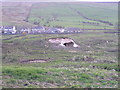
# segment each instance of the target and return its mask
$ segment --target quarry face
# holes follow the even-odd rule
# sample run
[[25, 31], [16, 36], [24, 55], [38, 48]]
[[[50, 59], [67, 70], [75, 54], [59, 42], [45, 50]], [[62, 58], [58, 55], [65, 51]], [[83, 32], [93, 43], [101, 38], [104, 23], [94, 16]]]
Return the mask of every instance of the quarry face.
[[50, 38], [48, 41], [51, 43], [58, 44], [63, 47], [79, 47], [75, 42], [73, 39], [66, 37], [61, 37], [57, 38]]

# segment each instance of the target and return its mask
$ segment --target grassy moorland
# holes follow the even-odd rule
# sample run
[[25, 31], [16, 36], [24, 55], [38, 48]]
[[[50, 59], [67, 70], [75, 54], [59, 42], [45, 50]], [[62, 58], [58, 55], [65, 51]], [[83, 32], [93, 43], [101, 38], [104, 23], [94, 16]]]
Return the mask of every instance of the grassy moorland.
[[[20, 87], [27, 88], [54, 88], [56, 87], [61, 88], [65, 87], [66, 88], [85, 88], [89, 87], [96, 88], [100, 87], [101, 88], [117, 88], [118, 86], [118, 68], [117, 47], [117, 34], [111, 34], [101, 33], [97, 35], [97, 34], [93, 32], [93, 33], [68, 34], [58, 34], [60, 35], [55, 34], [49, 35], [51, 34], [29, 35], [17, 37], [13, 36], [11, 36], [16, 38], [14, 38], [7, 40], [3, 40], [3, 58], [2, 56], [3, 62], [3, 87], [20, 88]], [[53, 37], [69, 37], [75, 40], [80, 47], [78, 48], [71, 48], [67, 47], [65, 48], [55, 46], [57, 45], [52, 45], [48, 43], [47, 39]], [[44, 62], [34, 63], [36, 62], [29, 62], [29, 60], [48, 60]], [[4, 35], [3, 38], [7, 38], [9, 37]], [[84, 58], [87, 56], [89, 58]], [[27, 62], [22, 62], [22, 61], [26, 61]]]
[[[26, 35], [2, 35], [2, 68], [3, 88], [118, 88], [118, 80], [119, 79], [118, 74], [119, 71], [118, 66], [118, 37], [117, 33], [103, 33], [106, 31], [100, 30], [92, 30], [88, 31], [83, 31], [83, 33], [73, 34], [48, 34]], [[76, 27], [90, 29], [97, 29], [112, 28], [112, 29], [116, 28], [117, 18], [117, 7], [115, 3], [33, 3], [27, 6], [24, 2], [24, 4], [19, 4], [19, 8], [15, 8], [17, 6], [14, 2], [13, 6], [9, 6], [10, 2], [6, 7], [4, 3], [3, 8], [4, 14], [3, 21], [3, 25], [16, 25], [20, 26], [24, 25], [29, 26], [35, 25], [35, 21], [41, 25], [51, 26]], [[59, 45], [49, 43], [48, 40], [50, 38], [54, 38], [57, 37], [68, 37], [73, 39], [80, 47], [76, 48], [67, 47], [63, 48], [58, 46]], [[9, 13], [9, 18], [6, 10], [14, 10], [14, 11]], [[26, 8], [29, 12], [25, 13]], [[16, 19], [14, 18], [16, 14]]]

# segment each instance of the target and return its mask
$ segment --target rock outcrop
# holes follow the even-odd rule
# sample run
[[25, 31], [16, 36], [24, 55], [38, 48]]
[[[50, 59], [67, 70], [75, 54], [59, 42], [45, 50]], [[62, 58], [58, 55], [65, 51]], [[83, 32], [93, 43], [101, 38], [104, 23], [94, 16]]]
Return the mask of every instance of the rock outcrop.
[[51, 38], [50, 37], [49, 42], [57, 44], [61, 45], [59, 46], [67, 47], [71, 46], [72, 47], [79, 47], [75, 42], [75, 41], [70, 38], [66, 37], [60, 37], [58, 38]]

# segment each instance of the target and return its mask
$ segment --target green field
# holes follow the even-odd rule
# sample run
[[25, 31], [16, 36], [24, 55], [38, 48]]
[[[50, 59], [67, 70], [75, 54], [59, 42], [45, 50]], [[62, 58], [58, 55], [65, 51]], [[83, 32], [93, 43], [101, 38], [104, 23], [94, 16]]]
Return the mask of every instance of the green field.
[[[107, 4], [101, 3], [103, 4], [95, 3], [52, 3], [48, 4], [44, 3], [39, 3], [37, 4], [33, 4], [30, 15], [28, 19], [29, 22], [40, 22], [41, 25], [54, 26], [72, 27], [77, 27], [87, 29], [91, 28], [96, 29], [110, 28], [114, 28], [117, 22], [117, 5], [115, 4]], [[86, 17], [92, 19], [96, 19], [105, 21], [109, 21], [110, 23], [114, 24], [114, 26], [106, 25], [108, 24], [102, 23], [97, 21], [89, 20], [83, 17]], [[85, 22], [99, 23], [99, 25], [90, 24], [82, 23]], [[80, 13], [80, 14], [78, 13], [79, 11]], [[103, 7], [104, 6], [106, 7]]]
[[[23, 3], [19, 4], [14, 2], [13, 4], [15, 5], [11, 6], [9, 6], [13, 3], [3, 4], [3, 25], [8, 25], [25, 26], [29, 26], [39, 25], [51, 27], [55, 26], [70, 27], [78, 27], [84, 29], [113, 29], [117, 27], [117, 18], [118, 16], [117, 3], [74, 3], [76, 2], [70, 3], [49, 3], [40, 2], [42, 3]], [[111, 23], [113, 25], [106, 24], [108, 23], [99, 22], [100, 20]], [[8, 11], [11, 10], [11, 11], [8, 15]], [[86, 23], [83, 23], [84, 22]]]
[[[118, 66], [118, 33], [103, 33], [106, 31], [100, 30], [83, 30], [83, 33], [73, 34], [40, 34], [34, 35], [30, 34], [22, 35], [2, 35], [2, 77], [3, 81], [2, 86], [4, 88], [118, 88], [118, 79], [119, 79], [118, 75], [119, 71]], [[53, 27], [53, 26], [72, 27], [78, 27], [84, 29], [112, 29], [116, 28], [117, 20], [117, 3], [42, 3], [22, 4], [22, 3], [16, 6], [16, 3], [12, 4], [8, 3], [7, 5], [3, 5], [4, 16], [3, 21], [3, 25], [29, 26], [34, 26], [36, 21], [41, 25]], [[57, 37], [68, 37], [74, 40], [80, 47], [76, 48], [66, 47], [59, 47], [55, 44], [48, 43], [48, 38], [55, 38]], [[10, 12], [9, 15], [4, 12], [8, 10], [9, 7], [11, 11], [13, 8], [15, 12]], [[107, 21], [114, 25], [109, 25], [98, 20]], [[36, 61], [38, 60], [42, 62], [30, 62], [30, 60]], [[29, 11], [25, 15], [25, 10]], [[15, 17], [19, 19], [12, 18], [17, 15], [19, 16]]]

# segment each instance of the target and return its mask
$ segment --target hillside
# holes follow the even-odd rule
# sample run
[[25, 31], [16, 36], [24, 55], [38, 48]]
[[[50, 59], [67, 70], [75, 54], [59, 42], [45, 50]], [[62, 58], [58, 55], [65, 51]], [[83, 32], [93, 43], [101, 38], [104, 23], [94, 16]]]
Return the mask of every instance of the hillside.
[[[119, 78], [117, 74], [119, 71], [118, 67], [117, 46], [118, 38], [116, 34], [107, 34], [100, 32], [92, 32], [92, 33], [70, 34], [50, 34], [28, 35], [24, 36], [8, 35], [4, 35], [3, 38], [3, 42], [2, 46], [3, 50], [2, 53], [3, 53], [2, 57], [3, 63], [3, 87], [14, 88], [89, 88], [87, 87], [96, 88], [117, 88], [118, 83], [117, 81]], [[48, 43], [47, 39], [51, 38], [55, 38], [56, 37], [68, 37], [73, 39], [80, 47], [77, 48], [61, 47], [56, 46], [56, 44], [52, 44]]]
[[16, 25], [17, 26], [21, 25], [25, 25], [28, 26], [33, 24], [31, 24], [26, 22], [25, 20], [28, 15], [32, 5], [32, 3], [25, 3], [13, 2], [15, 3], [9, 2], [3, 2], [2, 5], [2, 24], [5, 25]]
[[[11, 24], [19, 26], [20, 25], [32, 26], [36, 24], [38, 25], [53, 26], [71, 27], [77, 27], [86, 29], [94, 29], [115, 28], [117, 24], [117, 3], [43, 3], [45, 2], [37, 3], [15, 3], [15, 1], [12, 5], [12, 3], [3, 3], [3, 25], [7, 25]], [[11, 12], [8, 12], [9, 11]]]
[[[65, 27], [78, 27], [83, 29], [82, 33], [60, 34], [31, 34], [1, 35], [2, 39], [2, 71], [1, 75], [3, 80], [2, 87], [5, 88], [110, 88], [114, 89], [118, 88], [118, 82], [119, 78], [118, 74], [120, 70], [118, 67], [118, 33], [114, 33], [112, 32], [106, 33], [107, 29], [115, 29], [117, 26], [117, 3], [72, 3], [74, 2], [68, 3], [30, 3], [32, 2], [26, 3], [16, 3], [18, 2], [10, 3], [3, 3], [3, 25], [8, 25], [25, 26], [30, 27], [38, 25], [52, 27], [60, 26]], [[73, 40], [77, 46], [73, 47]], [[84, 30], [86, 29], [92, 29], [90, 30]], [[51, 43], [55, 41], [55, 43]]]

